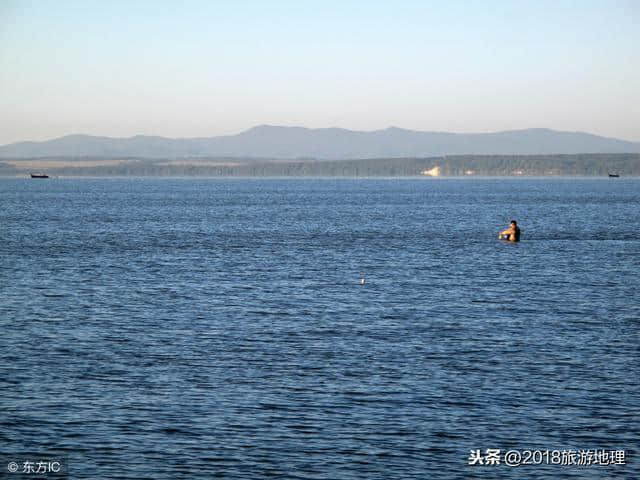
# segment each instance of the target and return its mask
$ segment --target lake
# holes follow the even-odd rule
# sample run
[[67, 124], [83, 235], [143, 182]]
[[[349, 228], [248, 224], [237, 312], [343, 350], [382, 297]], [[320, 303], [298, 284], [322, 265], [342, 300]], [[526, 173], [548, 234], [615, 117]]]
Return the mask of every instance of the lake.
[[[71, 478], [166, 479], [217, 478], [242, 479], [474, 479], [639, 478], [640, 398], [640, 179], [58, 179], [40, 180], [4, 178], [0, 180], [0, 445], [4, 454], [63, 457]], [[522, 241], [516, 244], [496, 239], [513, 218], [522, 228]], [[506, 464], [505, 453], [515, 451], [531, 462], [517, 467]]]

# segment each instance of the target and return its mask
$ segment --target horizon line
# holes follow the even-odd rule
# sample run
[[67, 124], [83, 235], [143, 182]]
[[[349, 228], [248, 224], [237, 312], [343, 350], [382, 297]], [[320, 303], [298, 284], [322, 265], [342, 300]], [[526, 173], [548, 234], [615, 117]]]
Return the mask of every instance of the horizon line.
[[458, 132], [439, 130], [420, 130], [398, 127], [393, 125], [383, 128], [368, 130], [358, 130], [335, 126], [327, 127], [308, 127], [296, 125], [259, 124], [234, 133], [220, 135], [202, 136], [184, 136], [180, 137], [157, 135], [141, 134], [137, 134], [126, 136], [113, 136], [85, 133], [71, 133], [41, 140], [23, 140], [2, 144], [0, 144], [0, 147], [4, 147], [18, 144], [29, 143], [43, 143], [70, 137], [88, 137], [119, 140], [127, 140], [137, 138], [153, 138], [169, 140], [190, 140], [220, 138], [237, 136], [261, 128], [288, 129], [296, 129], [313, 131], [324, 130], [336, 130], [357, 133], [376, 133], [391, 130], [398, 130], [415, 133], [445, 134], [448, 135], [485, 135], [531, 131], [548, 131], [556, 133], [583, 134], [608, 139], [633, 143], [640, 143], [640, 140], [630, 140], [618, 137], [607, 136], [586, 131], [576, 130], [560, 130], [547, 127], [531, 127], [514, 129], [474, 132]]

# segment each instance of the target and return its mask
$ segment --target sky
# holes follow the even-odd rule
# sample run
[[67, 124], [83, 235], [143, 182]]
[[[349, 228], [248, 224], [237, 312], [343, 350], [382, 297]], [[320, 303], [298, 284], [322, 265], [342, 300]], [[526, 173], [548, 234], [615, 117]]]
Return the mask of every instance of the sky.
[[486, 132], [542, 127], [568, 131], [581, 131], [640, 142], [640, 1], [632, 0], [377, 1], [321, 0], [206, 1], [0, 0], [0, 144], [29, 140], [42, 140], [79, 133], [117, 137], [152, 135], [171, 137], [201, 137], [234, 134], [261, 124], [375, 130], [392, 126], [423, 131]]

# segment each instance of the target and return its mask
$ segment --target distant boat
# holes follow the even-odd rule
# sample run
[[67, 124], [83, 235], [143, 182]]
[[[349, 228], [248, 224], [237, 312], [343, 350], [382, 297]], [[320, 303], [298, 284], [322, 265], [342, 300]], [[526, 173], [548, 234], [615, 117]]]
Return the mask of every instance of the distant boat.
[[32, 173], [30, 174], [31, 178], [48, 178], [50, 177], [46, 174], [38, 173]]
[[621, 176], [618, 174], [613, 174], [609, 173], [608, 176], [610, 178], [617, 178]]

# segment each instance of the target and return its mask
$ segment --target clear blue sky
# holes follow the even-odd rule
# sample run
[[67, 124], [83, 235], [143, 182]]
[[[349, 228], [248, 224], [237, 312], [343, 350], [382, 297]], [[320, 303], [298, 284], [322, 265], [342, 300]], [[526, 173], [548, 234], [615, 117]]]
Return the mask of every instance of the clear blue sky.
[[419, 130], [482, 132], [537, 127], [582, 131], [640, 141], [640, 1], [518, 1], [303, 1], [131, 1], [0, 0], [0, 144], [23, 140], [41, 140], [74, 133], [114, 136], [157, 135], [176, 137], [233, 134], [259, 124], [291, 125], [371, 130], [395, 126]]

